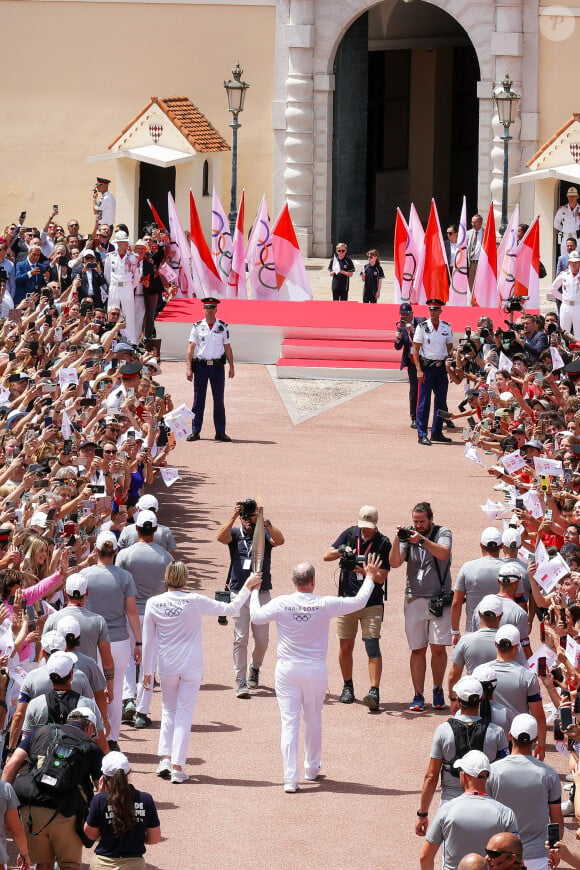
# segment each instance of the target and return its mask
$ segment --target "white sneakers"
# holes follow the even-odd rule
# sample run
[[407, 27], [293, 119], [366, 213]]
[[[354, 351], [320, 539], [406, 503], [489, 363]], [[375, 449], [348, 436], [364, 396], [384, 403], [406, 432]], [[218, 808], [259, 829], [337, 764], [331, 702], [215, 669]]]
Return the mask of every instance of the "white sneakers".
[[180, 784], [188, 781], [191, 777], [185, 771], [181, 770], [171, 769], [171, 783], [176, 784]]
[[170, 759], [166, 758], [162, 758], [159, 762], [156, 772], [156, 775], [164, 779], [169, 779], [171, 774], [171, 764]]
[[287, 793], [294, 793], [298, 791], [298, 787], [296, 783], [292, 782], [285, 782], [284, 785], [284, 791]]
[[305, 779], [308, 781], [316, 781], [321, 772], [320, 768], [316, 770], [309, 770], [305, 771]]

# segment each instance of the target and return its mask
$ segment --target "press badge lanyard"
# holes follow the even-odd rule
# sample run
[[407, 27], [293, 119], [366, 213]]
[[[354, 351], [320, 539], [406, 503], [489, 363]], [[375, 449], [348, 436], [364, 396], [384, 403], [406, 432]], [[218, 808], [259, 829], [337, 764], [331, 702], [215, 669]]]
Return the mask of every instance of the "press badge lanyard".
[[250, 546], [244, 534], [242, 537], [246, 551], [247, 557], [243, 561], [243, 570], [251, 570], [251, 556], [253, 544], [253, 538]]
[[[371, 539], [368, 544], [367, 548], [366, 549], [362, 555], [366, 557], [371, 548], [373, 543], [373, 539]], [[358, 536], [357, 541], [357, 553], [359, 556], [361, 555], [360, 544], [361, 539]]]
[[416, 579], [420, 582], [423, 580], [424, 576], [425, 570], [424, 566], [427, 555], [427, 553], [423, 546], [419, 546], [420, 557], [420, 565], [417, 571], [417, 575]]

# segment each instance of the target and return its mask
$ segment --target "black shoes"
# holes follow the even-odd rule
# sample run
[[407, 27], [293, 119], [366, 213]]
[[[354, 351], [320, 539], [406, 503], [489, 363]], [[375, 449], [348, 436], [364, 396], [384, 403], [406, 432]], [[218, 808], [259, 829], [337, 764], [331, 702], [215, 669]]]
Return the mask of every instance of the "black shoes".
[[453, 443], [452, 439], [442, 434], [438, 435], [433, 435], [432, 433], [431, 438], [431, 442], [446, 443]]
[[431, 441], [427, 436], [423, 436], [418, 439], [418, 443], [425, 446], [431, 446]]
[[411, 429], [415, 429], [416, 431], [417, 427], [416, 420], [414, 419], [412, 419], [410, 426]]
[[369, 710], [373, 711], [377, 711], [379, 708], [379, 691], [378, 687], [371, 687], [368, 693], [363, 697], [362, 702]]
[[354, 703], [355, 699], [353, 687], [349, 685], [345, 684], [342, 691], [339, 701], [344, 704], [350, 704]]
[[222, 433], [216, 433], [215, 436], [215, 440], [217, 441], [226, 442], [230, 442], [233, 440], [224, 432]]
[[198, 432], [193, 432], [185, 439], [189, 442], [197, 441], [200, 440], [200, 433]]

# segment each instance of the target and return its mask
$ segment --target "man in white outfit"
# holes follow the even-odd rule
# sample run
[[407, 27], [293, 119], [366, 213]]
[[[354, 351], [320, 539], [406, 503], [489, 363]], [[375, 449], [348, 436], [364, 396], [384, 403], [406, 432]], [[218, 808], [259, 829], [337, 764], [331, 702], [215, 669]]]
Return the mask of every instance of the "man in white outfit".
[[560, 323], [563, 331], [573, 331], [575, 337], [580, 337], [580, 252], [572, 251], [568, 257], [568, 268], [558, 274], [551, 287], [553, 296], [562, 301], [560, 312]]
[[315, 781], [320, 772], [322, 741], [322, 709], [328, 684], [328, 678], [326, 662], [330, 622], [333, 617], [357, 611], [365, 606], [373, 590], [373, 583], [382, 583], [381, 560], [376, 554], [369, 554], [364, 569], [365, 579], [357, 595], [351, 598], [315, 595], [315, 568], [309, 563], [298, 564], [293, 571], [293, 582], [296, 590], [293, 594], [278, 597], [260, 607], [257, 589], [253, 589], [250, 604], [251, 620], [258, 625], [276, 621], [278, 638], [275, 689], [280, 710], [282, 730], [281, 747], [284, 770], [284, 791], [292, 793], [298, 790], [298, 742], [301, 709], [304, 715], [305, 779]]
[[121, 308], [125, 321], [125, 331], [131, 344], [138, 345], [139, 339], [137, 333], [135, 319], [135, 289], [140, 279], [140, 270], [138, 266], [137, 257], [129, 251], [129, 238], [125, 232], [119, 230], [114, 239], [118, 249], [109, 253], [106, 257], [104, 267], [104, 274], [109, 286], [108, 308], [117, 306]]

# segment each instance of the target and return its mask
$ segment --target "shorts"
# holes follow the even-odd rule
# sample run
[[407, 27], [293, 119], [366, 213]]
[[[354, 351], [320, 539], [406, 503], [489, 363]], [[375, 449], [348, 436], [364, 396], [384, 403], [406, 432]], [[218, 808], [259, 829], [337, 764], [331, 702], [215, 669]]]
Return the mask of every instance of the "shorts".
[[449, 646], [452, 642], [451, 625], [451, 607], [445, 608], [441, 617], [434, 617], [429, 611], [430, 598], [418, 598], [411, 601], [405, 600], [404, 610], [405, 620], [405, 630], [409, 647], [412, 650], [422, 649], [432, 644]]
[[357, 635], [359, 621], [361, 626], [361, 634], [363, 639], [370, 638], [380, 639], [381, 635], [381, 626], [383, 618], [383, 604], [366, 607], [352, 613], [337, 617], [336, 621], [337, 637], [340, 639], [355, 639]]
[[[80, 870], [82, 857], [82, 843], [76, 831], [76, 816], [65, 817], [51, 808], [36, 805], [30, 806], [20, 806], [20, 814], [26, 835], [31, 864], [44, 863], [52, 865], [55, 861], [71, 870]], [[29, 833], [29, 824], [32, 831], [37, 833]]]

